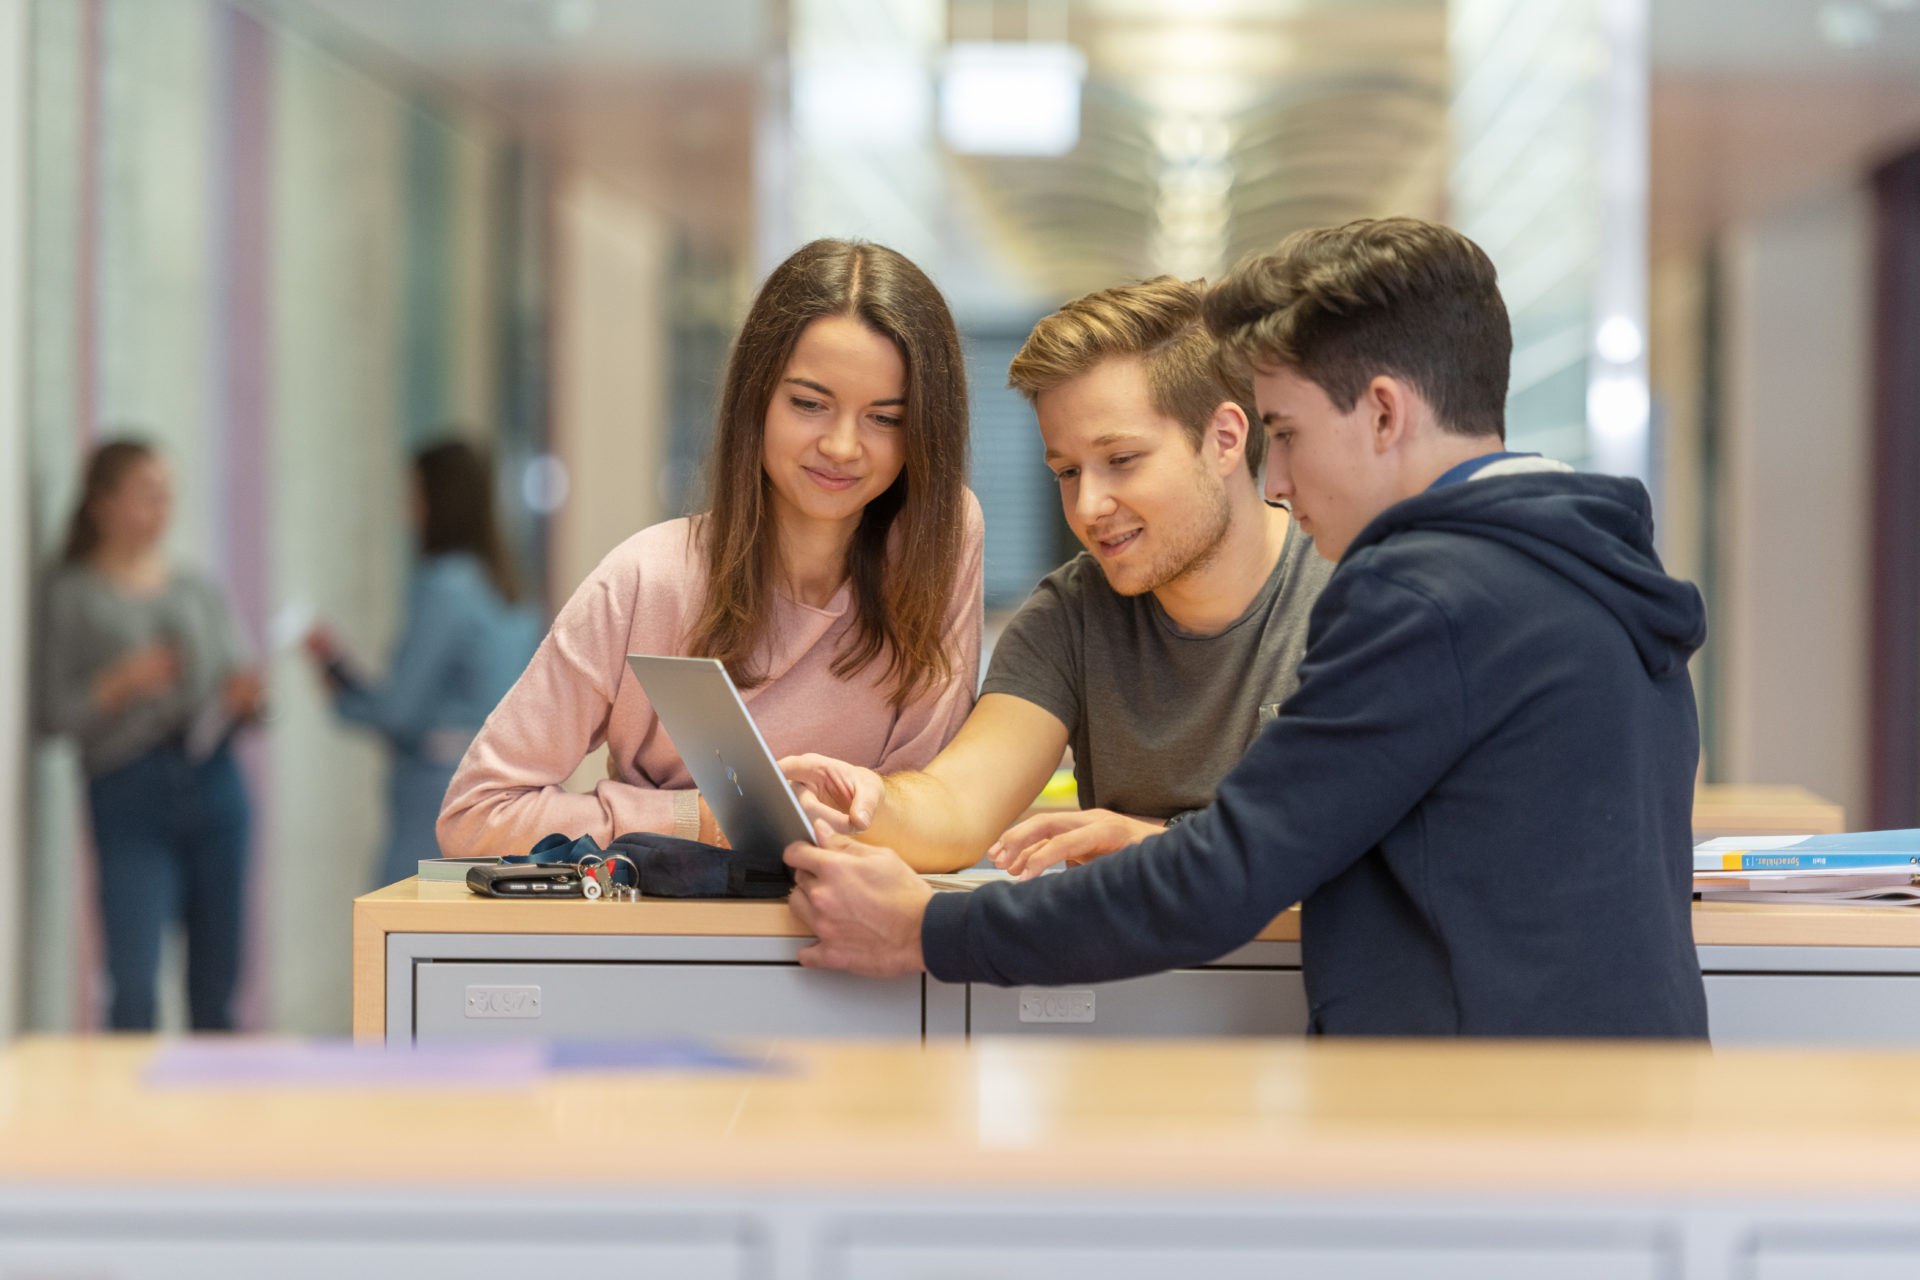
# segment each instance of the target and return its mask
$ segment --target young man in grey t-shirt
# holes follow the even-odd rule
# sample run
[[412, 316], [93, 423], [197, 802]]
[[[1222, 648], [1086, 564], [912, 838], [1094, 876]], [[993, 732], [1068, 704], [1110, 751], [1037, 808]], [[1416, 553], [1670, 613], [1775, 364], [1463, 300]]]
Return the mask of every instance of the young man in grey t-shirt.
[[[790, 757], [781, 766], [812, 791], [810, 810], [869, 841], [907, 852], [921, 869], [968, 866], [990, 851], [999, 864], [1024, 875], [1121, 848], [1210, 803], [1217, 785], [1295, 685], [1311, 608], [1332, 569], [1285, 511], [1264, 504], [1259, 488], [1265, 434], [1250, 428], [1251, 387], [1220, 368], [1201, 318], [1201, 288], [1165, 277], [1080, 298], [1038, 323], [1010, 369], [1010, 382], [1033, 402], [1066, 518], [1087, 550], [1042, 581], [995, 647], [979, 702], [953, 741], [923, 771], [886, 776], [820, 756]], [[1082, 810], [1007, 825], [1031, 804], [1070, 743]]]

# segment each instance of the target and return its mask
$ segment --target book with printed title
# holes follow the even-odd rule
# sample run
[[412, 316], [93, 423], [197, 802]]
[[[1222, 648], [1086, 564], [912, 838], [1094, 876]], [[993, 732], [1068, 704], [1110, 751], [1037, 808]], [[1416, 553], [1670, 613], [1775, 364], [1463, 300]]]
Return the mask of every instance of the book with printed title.
[[1803, 871], [1874, 867], [1920, 867], [1920, 830], [1897, 830], [1820, 835], [1763, 837], [1723, 837], [1698, 844], [1694, 852], [1694, 871]]

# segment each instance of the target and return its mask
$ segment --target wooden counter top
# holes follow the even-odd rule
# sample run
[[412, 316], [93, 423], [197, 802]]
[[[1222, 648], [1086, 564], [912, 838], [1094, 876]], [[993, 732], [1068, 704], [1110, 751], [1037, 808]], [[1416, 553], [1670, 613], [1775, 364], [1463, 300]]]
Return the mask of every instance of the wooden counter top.
[[1154, 1041], [989, 1040], [973, 1046], [775, 1042], [747, 1049], [782, 1066], [772, 1074], [549, 1073], [520, 1087], [494, 1090], [282, 1087], [146, 1087], [141, 1077], [153, 1040], [23, 1040], [0, 1057], [0, 1181], [46, 1188], [63, 1182], [326, 1186], [430, 1182], [436, 1188], [641, 1184], [685, 1188], [731, 1186], [1109, 1189], [1494, 1190], [1890, 1197], [1920, 1192], [1920, 1054], [1728, 1050], [1642, 1044], [1262, 1040]]
[[460, 883], [410, 878], [357, 898], [354, 903], [356, 926], [363, 918], [379, 923], [381, 932], [465, 932], [511, 934], [591, 934], [753, 936], [809, 936], [808, 931], [789, 910], [784, 900], [645, 899], [635, 902], [586, 901], [578, 898], [537, 900], [480, 897]]
[[[471, 894], [463, 885], [407, 879], [354, 900], [356, 944], [399, 932], [437, 933], [793, 937], [811, 936], [783, 901], [668, 900], [650, 899], [635, 903], [586, 902], [578, 899], [537, 901], [487, 899]], [[1695, 942], [1701, 945], [1853, 946], [1920, 946], [1920, 910], [1901, 908], [1810, 907], [1696, 902], [1693, 908]], [[1299, 908], [1280, 913], [1258, 936], [1259, 941], [1298, 942]]]
[[[1696, 787], [1692, 823], [1696, 840], [1717, 836], [1736, 836], [1839, 833], [1847, 830], [1844, 807], [1801, 786], [1772, 784], [1702, 784]], [[1075, 809], [1078, 804], [1070, 794], [1038, 802], [1024, 814]]]

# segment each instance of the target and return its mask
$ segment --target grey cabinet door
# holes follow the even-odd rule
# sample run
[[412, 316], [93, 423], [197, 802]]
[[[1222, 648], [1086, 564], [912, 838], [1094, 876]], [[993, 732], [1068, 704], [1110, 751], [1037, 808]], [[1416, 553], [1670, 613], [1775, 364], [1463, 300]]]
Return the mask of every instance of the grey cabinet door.
[[1211, 1036], [1304, 1034], [1309, 1018], [1299, 969], [1218, 967], [1179, 970], [1124, 981], [1073, 988], [999, 988], [975, 983], [970, 990], [970, 1032], [972, 1036], [1042, 1034], [1089, 1036]]
[[1793, 1249], [1773, 1250], [1762, 1247], [1754, 1256], [1750, 1273], [1753, 1280], [1902, 1280], [1911, 1280], [1920, 1273], [1920, 1247], [1898, 1248], [1853, 1248], [1840, 1241], [1829, 1249]]
[[1756, 1044], [1860, 1046], [1920, 1046], [1920, 975], [1751, 973], [1747, 974], [1708, 973], [1703, 977], [1708, 1001], [1710, 1038], [1715, 1045]]
[[1660, 1280], [1678, 1273], [1671, 1245], [1643, 1224], [1462, 1217], [1450, 1222], [1386, 1216], [1299, 1218], [1280, 1209], [1265, 1215], [1160, 1213], [1133, 1205], [1096, 1216], [1062, 1211], [1046, 1218], [1007, 1213], [969, 1225], [961, 1214], [937, 1220], [851, 1223], [822, 1273], [831, 1280], [1159, 1280], [1164, 1277], [1203, 1277], [1207, 1280], [1610, 1280]]
[[1278, 1277], [1310, 1277], [1314, 1280], [1600, 1280], [1661, 1280], [1675, 1273], [1668, 1260], [1652, 1250], [1613, 1250], [1499, 1248], [1457, 1249], [1369, 1247], [1321, 1248], [1280, 1246], [1242, 1250], [1219, 1249], [1197, 1239], [1185, 1247], [1129, 1248], [1070, 1247], [1014, 1249], [977, 1246], [952, 1249], [850, 1247], [831, 1274], [838, 1280], [1156, 1280], [1183, 1275], [1219, 1280], [1274, 1280]]
[[922, 1026], [922, 979], [918, 977], [876, 981], [788, 964], [731, 963], [428, 961], [414, 965], [414, 1032], [417, 1040], [602, 1038], [634, 1035], [803, 1036], [857, 1036], [920, 1037]]
[[736, 1245], [627, 1242], [607, 1243], [440, 1240], [417, 1242], [330, 1240], [179, 1239], [165, 1238], [104, 1243], [17, 1244], [0, 1242], [0, 1274], [54, 1277], [111, 1277], [128, 1280], [328, 1280], [350, 1275], [356, 1280], [521, 1280], [528, 1276], [554, 1275], [576, 1280], [632, 1280], [636, 1277], [668, 1276], [686, 1280], [732, 1280], [749, 1273], [746, 1252]]

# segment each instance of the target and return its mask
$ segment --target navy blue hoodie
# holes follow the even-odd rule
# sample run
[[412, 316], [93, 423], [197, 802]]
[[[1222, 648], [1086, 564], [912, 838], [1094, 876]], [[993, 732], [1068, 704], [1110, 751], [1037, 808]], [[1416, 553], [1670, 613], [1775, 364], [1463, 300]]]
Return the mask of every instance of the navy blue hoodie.
[[921, 930], [927, 969], [942, 980], [1045, 985], [1113, 980], [1211, 960], [1252, 939], [1282, 908], [1302, 900], [1303, 967], [1314, 1029], [1330, 1033], [1705, 1037], [1706, 1005], [1690, 924], [1690, 816], [1699, 727], [1686, 662], [1705, 637], [1699, 592], [1665, 574], [1653, 548], [1649, 497], [1635, 480], [1562, 473], [1495, 476], [1432, 490], [1389, 507], [1357, 537], [1314, 608], [1299, 688], [1222, 784], [1213, 806], [1166, 833], [1062, 875], [932, 899]]

